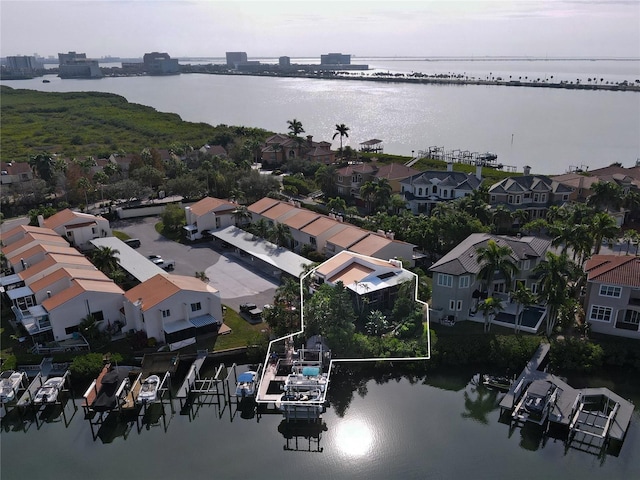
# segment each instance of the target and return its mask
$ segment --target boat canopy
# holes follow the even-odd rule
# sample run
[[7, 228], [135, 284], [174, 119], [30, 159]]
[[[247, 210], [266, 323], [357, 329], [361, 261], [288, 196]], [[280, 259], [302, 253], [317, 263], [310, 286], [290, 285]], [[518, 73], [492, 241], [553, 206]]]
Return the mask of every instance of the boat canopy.
[[305, 376], [309, 376], [309, 377], [313, 376], [317, 376], [321, 373], [319, 367], [304, 367], [301, 373]]
[[251, 372], [247, 372], [240, 374], [238, 377], [238, 382], [241, 383], [248, 383], [253, 381], [254, 379], [254, 374]]

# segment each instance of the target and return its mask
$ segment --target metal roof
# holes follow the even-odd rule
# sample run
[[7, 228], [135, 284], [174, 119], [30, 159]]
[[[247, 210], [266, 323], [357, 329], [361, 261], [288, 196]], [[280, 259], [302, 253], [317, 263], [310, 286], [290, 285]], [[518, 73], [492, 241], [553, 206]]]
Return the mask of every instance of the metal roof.
[[313, 264], [313, 262], [286, 249], [278, 246], [263, 239], [234, 226], [230, 226], [212, 233], [215, 237], [220, 239], [277, 268], [295, 277], [299, 277], [304, 271], [304, 266]]
[[143, 282], [153, 277], [158, 274], [166, 274], [166, 272], [145, 257], [116, 237], [105, 237], [93, 239], [89, 242], [97, 247], [109, 247], [119, 251], [118, 260], [119, 266], [136, 278], [138, 281]]

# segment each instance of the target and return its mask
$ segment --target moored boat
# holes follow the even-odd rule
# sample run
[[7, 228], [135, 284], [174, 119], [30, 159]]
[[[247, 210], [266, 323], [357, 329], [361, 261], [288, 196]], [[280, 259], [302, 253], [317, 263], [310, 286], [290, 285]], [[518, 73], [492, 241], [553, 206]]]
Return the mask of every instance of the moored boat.
[[160, 378], [156, 375], [152, 375], [148, 377], [141, 383], [141, 387], [136, 400], [138, 404], [139, 403], [146, 403], [155, 401], [157, 399], [158, 391], [160, 384]]
[[18, 391], [26, 375], [24, 372], [20, 372], [8, 370], [4, 372], [0, 375], [0, 402], [5, 403], [10, 402], [15, 399], [17, 391]]
[[60, 390], [64, 383], [64, 377], [54, 377], [49, 379], [37, 390], [33, 400], [33, 403], [37, 405], [49, 403], [52, 403], [56, 401]]
[[256, 385], [256, 381], [257, 373], [254, 371], [248, 371], [239, 375], [237, 381], [236, 392], [236, 396], [241, 397], [252, 397], [255, 395]]
[[510, 378], [505, 376], [496, 376], [492, 375], [484, 374], [482, 378], [482, 382], [485, 386], [499, 390], [504, 391], [508, 391], [514, 381]]

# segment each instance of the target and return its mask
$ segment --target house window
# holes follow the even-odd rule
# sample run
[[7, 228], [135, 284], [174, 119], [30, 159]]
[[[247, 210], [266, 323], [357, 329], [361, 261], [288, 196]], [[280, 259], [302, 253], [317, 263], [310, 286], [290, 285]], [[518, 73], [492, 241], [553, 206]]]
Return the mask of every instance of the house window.
[[459, 299], [456, 303], [456, 309], [457, 311], [461, 311], [462, 309], [462, 301], [460, 300]]
[[420, 188], [418, 190], [418, 196], [422, 196], [423, 194], [423, 190], [424, 189]]
[[162, 312], [162, 317], [164, 318], [168, 318], [170, 315], [170, 309], [160, 311]]
[[511, 204], [512, 204], [514, 199], [513, 195], [509, 195], [508, 198], [508, 203]]
[[103, 311], [97, 311], [95, 312], [91, 312], [91, 316], [93, 316], [96, 322], [99, 322], [104, 320], [104, 315]]
[[506, 286], [505, 282], [499, 282], [494, 285], [494, 293], [505, 293], [506, 289], [505, 286]]
[[621, 287], [617, 286], [609, 285], [601, 285], [600, 288], [599, 294], [600, 296], [609, 297], [620, 298], [621, 296]]
[[525, 199], [529, 199], [531, 198], [531, 194], [529, 191], [528, 193], [524, 193], [524, 197]]
[[539, 200], [539, 194], [535, 193], [534, 196], [533, 200], [535, 201], [533, 202], [538, 202]]
[[338, 182], [343, 182], [343, 178], [340, 174], [338, 177]]
[[515, 204], [521, 204], [521, 197], [522, 196], [519, 195], [515, 196]]
[[443, 190], [442, 194], [443, 193], [442, 197], [443, 195], [443, 198], [447, 198], [448, 196], [448, 192], [447, 190]]
[[439, 273], [438, 276], [438, 285], [451, 288], [452, 286], [453, 281], [453, 277], [452, 276], [447, 274]]
[[432, 192], [433, 194], [437, 194], [437, 186], [434, 185], [432, 188]]
[[92, 234], [96, 234], [96, 228], [94, 227], [92, 227]]
[[65, 333], [66, 335], [70, 335], [74, 333], [79, 332], [79, 325], [75, 325], [70, 327], [65, 328]]
[[455, 300], [450, 300], [449, 303], [449, 310], [451, 311], [455, 311]]
[[562, 198], [563, 201], [568, 201], [569, 199], [569, 195], [565, 194], [564, 194]]
[[310, 237], [310, 244], [315, 246], [316, 244], [316, 238], [314, 237]]
[[612, 315], [612, 308], [610, 307], [601, 306], [597, 305], [592, 305], [589, 319], [595, 321], [610, 322]]
[[459, 277], [459, 288], [468, 288], [470, 283], [470, 277], [467, 275]]
[[635, 325], [637, 326], [640, 325], [640, 312], [633, 310], [627, 310], [624, 319], [624, 323]]
[[540, 200], [542, 201], [540, 202], [544, 202], [542, 203], [546, 202], [546, 194], [541, 194]]
[[538, 292], [538, 284], [536, 283], [532, 283], [530, 288], [532, 293], [535, 294], [539, 293]]
[[530, 268], [530, 260], [524, 260], [522, 266], [522, 270], [529, 270]]
[[496, 201], [496, 195], [491, 195], [490, 201], [492, 202], [490, 203], [495, 203]]
[[191, 310], [192, 312], [196, 312], [202, 310], [201, 303], [202, 302], [198, 302], [196, 303], [192, 303], [191, 306]]

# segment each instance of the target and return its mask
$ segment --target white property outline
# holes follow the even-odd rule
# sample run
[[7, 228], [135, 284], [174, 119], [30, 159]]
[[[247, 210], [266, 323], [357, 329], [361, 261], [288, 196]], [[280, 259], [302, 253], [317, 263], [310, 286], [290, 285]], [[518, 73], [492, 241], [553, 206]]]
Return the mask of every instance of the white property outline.
[[[315, 402], [305, 402], [305, 404], [320, 404], [324, 403], [330, 384], [330, 378], [334, 362], [339, 363], [371, 362], [388, 361], [415, 361], [430, 360], [431, 351], [430, 338], [429, 308], [428, 303], [418, 299], [418, 275], [402, 267], [399, 268], [409, 273], [414, 277], [414, 293], [415, 301], [420, 304], [426, 313], [427, 341], [427, 356], [421, 357], [383, 357], [361, 358], [351, 358], [331, 359], [329, 365], [327, 376], [327, 386], [322, 395], [322, 400]], [[270, 356], [270, 353], [274, 343], [291, 339], [303, 333], [304, 333], [304, 280], [329, 260], [322, 263], [300, 277], [300, 293], [301, 303], [300, 312], [301, 326], [299, 331], [271, 340], [266, 354], [260, 382], [260, 386], [264, 380]], [[271, 400], [259, 400], [259, 393], [256, 397], [256, 403], [268, 404], [274, 402]], [[278, 403], [285, 404], [300, 405], [300, 402], [292, 401], [281, 401]], [[374, 258], [350, 252], [349, 254], [364, 258]]]

